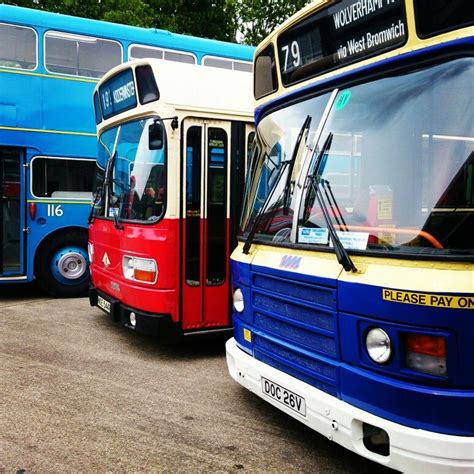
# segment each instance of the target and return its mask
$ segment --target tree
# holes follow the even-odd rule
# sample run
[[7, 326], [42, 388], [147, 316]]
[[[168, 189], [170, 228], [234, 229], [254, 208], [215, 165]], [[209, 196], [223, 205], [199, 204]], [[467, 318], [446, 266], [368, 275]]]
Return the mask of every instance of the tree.
[[235, 42], [237, 31], [239, 42], [256, 45], [287, 18], [307, 4], [310, 0], [86, 0], [4, 0], [4, 3], [70, 15], [143, 27], [154, 27], [168, 30], [178, 33], [227, 41]]
[[91, 0], [87, 1], [81, 0], [18, 0], [8, 1], [6, 3], [14, 4], [19, 6], [40, 9], [46, 11], [93, 19], [137, 26], [148, 27], [153, 25], [153, 17], [149, 5], [142, 0]]
[[82, 2], [79, 0], [8, 0], [3, 3], [11, 4], [23, 7], [38, 9], [51, 12], [84, 17], [95, 19], [100, 19], [100, 2], [97, 0]]
[[142, 27], [149, 27], [153, 26], [153, 13], [148, 3], [141, 0], [102, 0], [101, 4], [103, 9], [100, 19], [111, 22]]
[[228, 0], [148, 0], [149, 5], [154, 12], [154, 27], [165, 29], [178, 33], [227, 41], [235, 41], [235, 35], [236, 31], [234, 1]]
[[143, 27], [154, 27], [168, 30], [178, 33], [227, 41], [235, 41], [236, 29], [234, 0], [86, 0], [6, 0], [5, 3], [59, 13]]
[[309, 0], [235, 0], [235, 13], [237, 21], [239, 34], [243, 36], [240, 41], [247, 44], [256, 45], [262, 41], [268, 34], [293, 14], [309, 3]]

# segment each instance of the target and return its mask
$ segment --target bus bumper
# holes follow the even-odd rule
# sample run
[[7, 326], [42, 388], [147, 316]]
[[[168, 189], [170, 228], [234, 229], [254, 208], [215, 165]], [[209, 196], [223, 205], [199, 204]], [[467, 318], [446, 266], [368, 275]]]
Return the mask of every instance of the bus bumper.
[[[453, 436], [415, 429], [391, 422], [354, 407], [264, 363], [255, 359], [238, 347], [233, 337], [226, 344], [227, 365], [231, 376], [244, 387], [329, 439], [352, 451], [376, 462], [401, 471], [440, 472], [474, 472], [474, 437]], [[269, 383], [287, 393], [291, 392], [304, 399], [305, 415], [299, 413], [264, 391], [265, 380], [268, 389]], [[364, 437], [374, 428], [383, 430], [388, 436], [388, 455], [378, 454], [371, 449], [371, 443], [364, 442]]]
[[[120, 301], [109, 296], [93, 287], [89, 288], [89, 300], [91, 306], [96, 306], [110, 316], [112, 320], [127, 328], [136, 332], [154, 337], [170, 339], [179, 335], [177, 327], [172, 321], [171, 315], [167, 314], [159, 314], [147, 313], [129, 306], [123, 305]], [[134, 325], [131, 321], [134, 320]]]

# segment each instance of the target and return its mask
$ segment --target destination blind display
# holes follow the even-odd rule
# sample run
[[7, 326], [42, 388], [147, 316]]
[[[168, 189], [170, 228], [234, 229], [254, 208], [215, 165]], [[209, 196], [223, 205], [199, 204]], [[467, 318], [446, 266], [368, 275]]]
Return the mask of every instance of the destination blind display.
[[334, 69], [398, 47], [404, 44], [408, 34], [403, 0], [343, 0], [334, 5], [313, 15], [280, 36], [278, 42], [279, 61], [283, 85], [289, 85]]
[[105, 119], [136, 106], [137, 104], [136, 90], [132, 70], [128, 69], [113, 77], [99, 88], [99, 95], [103, 116]]

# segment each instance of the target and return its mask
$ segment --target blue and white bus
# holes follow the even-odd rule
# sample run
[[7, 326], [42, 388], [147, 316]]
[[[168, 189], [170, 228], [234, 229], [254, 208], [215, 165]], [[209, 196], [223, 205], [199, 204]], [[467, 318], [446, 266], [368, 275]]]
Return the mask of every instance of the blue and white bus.
[[255, 58], [254, 90], [256, 102], [254, 152], [250, 164], [238, 246], [231, 256], [234, 336], [227, 343], [227, 361], [231, 376], [247, 389], [334, 442], [380, 464], [405, 472], [474, 472], [474, 11], [471, 0], [317, 0], [295, 15], [258, 46]]
[[253, 48], [246, 46], [174, 34], [163, 30], [137, 28], [4, 5], [0, 5], [0, 183], [1, 187], [0, 224], [0, 283], [27, 282], [36, 278], [43, 289], [56, 296], [75, 296], [86, 292], [89, 276], [87, 254], [87, 219], [90, 207], [97, 148], [92, 100], [92, 92], [99, 78], [111, 68], [129, 59], [147, 57], [251, 72]]

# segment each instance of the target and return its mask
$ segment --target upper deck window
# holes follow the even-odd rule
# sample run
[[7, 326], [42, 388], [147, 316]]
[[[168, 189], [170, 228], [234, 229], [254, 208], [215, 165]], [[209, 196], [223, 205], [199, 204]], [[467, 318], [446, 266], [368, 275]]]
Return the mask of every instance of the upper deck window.
[[46, 33], [45, 38], [45, 65], [49, 72], [55, 73], [94, 78], [100, 78], [110, 69], [121, 63], [122, 56], [121, 45], [114, 41], [85, 36], [51, 31]]
[[447, 3], [446, 0], [414, 0], [415, 7], [417, 31], [420, 37], [427, 37], [464, 27], [474, 24], [474, 10], [472, 0], [451, 0]]
[[206, 66], [219, 68], [231, 70], [235, 70], [247, 72], [252, 72], [252, 63], [243, 61], [239, 61], [225, 58], [221, 58], [210, 56], [205, 56], [203, 59], [203, 65]]
[[33, 29], [14, 25], [0, 24], [0, 67], [7, 67], [32, 70], [36, 68], [37, 64], [37, 38], [36, 33]]
[[148, 64], [143, 66], [138, 66], [135, 71], [138, 87], [138, 92], [141, 105], [142, 104], [146, 104], [155, 101], [159, 99], [159, 92], [153, 72], [152, 68]]
[[133, 59], [152, 58], [160, 59], [191, 64], [196, 64], [196, 59], [194, 55], [190, 53], [169, 50], [165, 50], [165, 49], [147, 46], [131, 45], [129, 52], [129, 59]]
[[270, 45], [262, 51], [257, 57], [255, 61], [254, 88], [254, 95], [257, 100], [277, 90], [278, 86], [276, 71], [275, 58], [274, 50], [272, 45]]
[[278, 40], [278, 50], [279, 64], [283, 84], [287, 86], [334, 69], [393, 49], [405, 43], [408, 33], [403, 0], [342, 0], [333, 6], [317, 12], [281, 34]]

